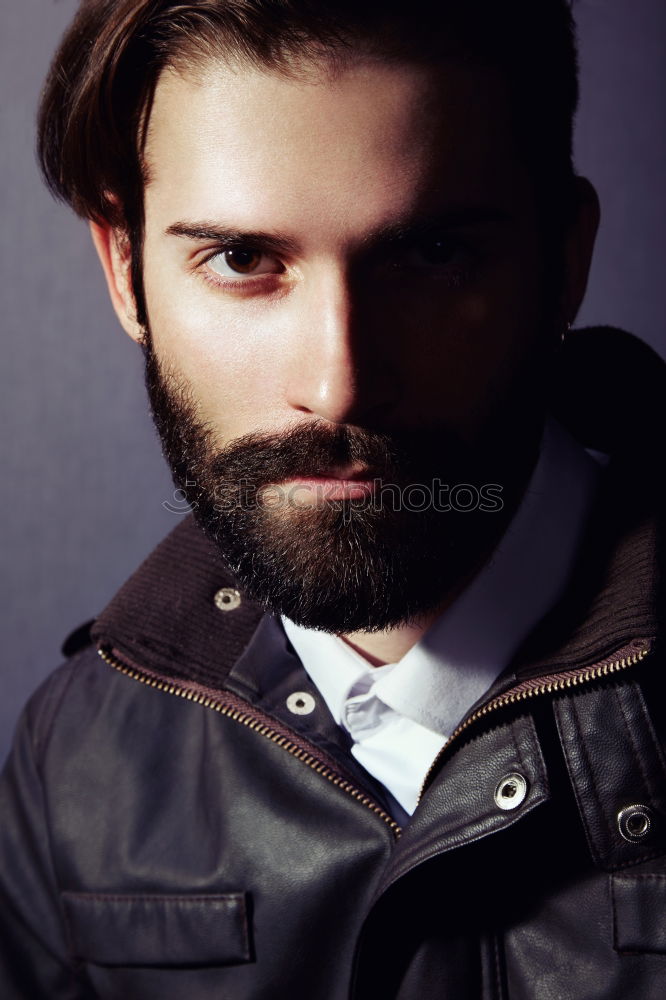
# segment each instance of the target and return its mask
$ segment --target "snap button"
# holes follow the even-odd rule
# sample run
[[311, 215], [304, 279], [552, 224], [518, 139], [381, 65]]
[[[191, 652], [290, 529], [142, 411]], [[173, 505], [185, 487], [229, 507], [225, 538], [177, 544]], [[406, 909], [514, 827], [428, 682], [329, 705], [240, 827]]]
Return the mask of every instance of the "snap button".
[[309, 692], [293, 692], [287, 699], [286, 704], [289, 711], [297, 715], [305, 715], [309, 714], [314, 710], [316, 703], [314, 698]]
[[624, 808], [618, 813], [617, 820], [619, 831], [623, 838], [629, 842], [634, 843], [641, 842], [649, 833], [652, 825], [653, 815], [650, 808], [641, 804], [633, 804]]
[[496, 788], [494, 797], [496, 805], [501, 809], [507, 811], [515, 809], [521, 805], [527, 794], [528, 787], [526, 779], [520, 774], [515, 771], [504, 776], [498, 784]]
[[214, 604], [219, 610], [227, 612], [236, 609], [241, 603], [241, 596], [238, 590], [231, 588], [222, 588], [215, 593], [214, 598]]

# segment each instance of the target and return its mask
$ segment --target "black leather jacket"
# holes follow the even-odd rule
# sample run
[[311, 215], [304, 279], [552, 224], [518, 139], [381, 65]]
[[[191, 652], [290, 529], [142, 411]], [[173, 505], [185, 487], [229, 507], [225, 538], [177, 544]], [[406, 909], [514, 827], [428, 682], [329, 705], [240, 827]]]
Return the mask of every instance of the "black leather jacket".
[[[13, 753], [0, 785], [0, 996], [5, 1000], [281, 1000], [435, 1000], [662, 1000], [666, 995], [666, 794], [664, 666], [659, 639], [658, 552], [654, 481], [644, 489], [640, 452], [625, 450], [609, 467], [575, 577], [577, 586], [546, 620], [440, 753], [413, 818], [402, 831], [390, 815], [380, 787], [360, 769], [276, 621], [242, 598], [236, 607], [233, 582], [215, 551], [188, 519], [150, 557], [95, 623], [92, 644], [69, 660], [34, 695], [19, 725]], [[307, 715], [290, 713], [286, 699], [297, 691], [312, 694], [316, 709]]]

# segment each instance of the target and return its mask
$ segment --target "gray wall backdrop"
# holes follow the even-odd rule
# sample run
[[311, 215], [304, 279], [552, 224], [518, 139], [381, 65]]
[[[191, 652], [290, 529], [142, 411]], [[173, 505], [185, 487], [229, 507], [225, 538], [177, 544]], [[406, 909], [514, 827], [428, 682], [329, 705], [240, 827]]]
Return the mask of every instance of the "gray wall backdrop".
[[[72, 627], [95, 615], [154, 544], [175, 524], [176, 517], [161, 505], [174, 495], [146, 409], [139, 352], [115, 323], [85, 225], [52, 201], [41, 185], [33, 155], [33, 119], [40, 86], [56, 43], [77, 6], [75, 0], [2, 0], [0, 19], [0, 164], [2, 197], [0, 315], [3, 328], [1, 441], [3, 586], [0, 607], [3, 616], [0, 713], [0, 761], [5, 755], [17, 714], [31, 691], [60, 662], [59, 645]], [[663, 0], [578, 0], [583, 95], [577, 130], [577, 167], [594, 181], [602, 198], [603, 218], [594, 268], [580, 323], [611, 323], [629, 328], [666, 355], [663, 270], [666, 246], [666, 138], [664, 133], [666, 5]]]

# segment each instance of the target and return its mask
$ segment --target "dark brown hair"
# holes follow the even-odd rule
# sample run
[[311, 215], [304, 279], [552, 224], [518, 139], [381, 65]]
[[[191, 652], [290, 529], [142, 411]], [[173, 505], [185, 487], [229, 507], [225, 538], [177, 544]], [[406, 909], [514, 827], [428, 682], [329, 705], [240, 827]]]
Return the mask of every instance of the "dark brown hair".
[[433, 63], [451, 54], [498, 69], [509, 83], [517, 140], [536, 184], [543, 219], [553, 241], [559, 242], [573, 175], [572, 154], [573, 121], [578, 99], [577, 64], [573, 21], [568, 0], [428, 0], [368, 2], [361, 0], [193, 0], [187, 4], [168, 0], [84, 0], [56, 54], [45, 85], [38, 117], [38, 156], [48, 186], [80, 215], [125, 229], [133, 249], [133, 276], [140, 322], [146, 322], [140, 277], [145, 173], [142, 150], [152, 97], [159, 75], [167, 65], [186, 65], [211, 57], [239, 59], [287, 73], [304, 60], [339, 59], [359, 50], [389, 58]]

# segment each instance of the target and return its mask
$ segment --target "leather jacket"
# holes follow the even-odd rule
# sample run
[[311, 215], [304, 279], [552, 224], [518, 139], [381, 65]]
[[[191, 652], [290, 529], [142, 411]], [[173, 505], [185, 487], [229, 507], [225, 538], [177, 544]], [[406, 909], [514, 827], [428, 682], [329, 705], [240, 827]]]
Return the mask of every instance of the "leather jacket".
[[[91, 642], [44, 682], [25, 710], [0, 787], [0, 996], [5, 1000], [281, 1000], [440, 1000], [662, 1000], [666, 995], [666, 791], [664, 665], [660, 641], [658, 480], [635, 436], [631, 448], [621, 442], [608, 467], [570, 591], [528, 640], [511, 665], [453, 734], [428, 775], [417, 811], [403, 830], [391, 816], [381, 787], [354, 763], [348, 744], [288, 643], [280, 624], [240, 594], [215, 549], [188, 518], [153, 553], [95, 622]], [[614, 442], [588, 440], [599, 414], [592, 410], [580, 439], [610, 451]], [[312, 712], [292, 712], [294, 693], [313, 697]]]

